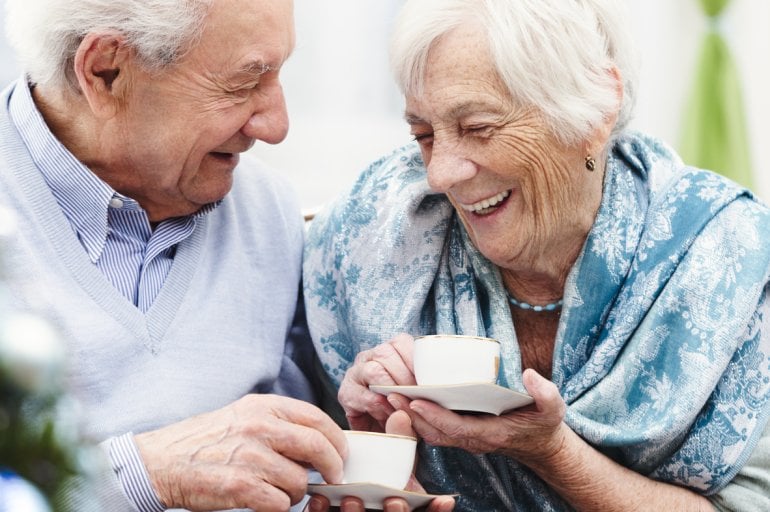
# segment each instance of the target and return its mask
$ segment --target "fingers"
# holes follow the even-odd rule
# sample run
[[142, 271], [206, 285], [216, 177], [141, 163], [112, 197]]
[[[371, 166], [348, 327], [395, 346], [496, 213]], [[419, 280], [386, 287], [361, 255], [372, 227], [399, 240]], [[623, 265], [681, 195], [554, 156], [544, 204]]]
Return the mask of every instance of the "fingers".
[[454, 497], [450, 496], [440, 496], [433, 499], [427, 507], [426, 512], [450, 512], [454, 510], [455, 505], [455, 501]]
[[[426, 512], [450, 512], [454, 509], [455, 501], [452, 496], [440, 496], [433, 499], [426, 508]], [[388, 498], [383, 503], [383, 512], [410, 512], [411, 509], [406, 501], [400, 498]]]
[[341, 384], [338, 394], [338, 400], [345, 411], [350, 427], [356, 430], [384, 431], [385, 422], [393, 411], [393, 409], [384, 396], [369, 390], [367, 386], [361, 385], [349, 371]]
[[[229, 486], [218, 484], [224, 497], [231, 496], [249, 496], [249, 508], [254, 508], [254, 504], [260, 504], [269, 502], [282, 504], [288, 501], [292, 504], [300, 502], [307, 492], [307, 470], [298, 464], [267, 448], [260, 447], [262, 452], [258, 456], [260, 462], [259, 466], [245, 467], [233, 467], [233, 480], [238, 484]], [[258, 457], [250, 457], [254, 460]]]
[[[361, 414], [355, 413], [346, 414], [346, 416], [350, 429], [355, 430], [373, 432], [385, 432], [384, 421], [380, 421], [376, 418], [365, 413]], [[383, 414], [377, 414], [378, 418]]]
[[383, 512], [410, 512], [410, 508], [408, 504], [404, 499], [398, 498], [388, 498], [383, 501]]
[[170, 507], [197, 510], [213, 510], [256, 507], [260, 510], [284, 510], [304, 496], [308, 477], [302, 463], [317, 468], [328, 482], [340, 482], [342, 477], [342, 461], [347, 452], [347, 444], [341, 429], [318, 408], [302, 401], [270, 395], [249, 395], [222, 409], [185, 420], [158, 430], [136, 435], [135, 440], [152, 482], [162, 500]]
[[476, 418], [463, 417], [429, 401], [421, 400], [415, 400], [411, 401], [397, 394], [390, 394], [388, 399], [395, 409], [409, 416], [412, 429], [429, 444], [439, 446], [456, 446], [471, 451], [471, 439], [476, 445], [476, 441], [468, 432], [471, 426], [466, 422], [476, 420]]
[[[265, 430], [262, 434], [267, 447], [289, 460], [303, 462], [316, 469], [328, 483], [341, 483], [343, 473], [343, 457], [321, 432], [314, 429], [289, 423], [285, 423], [276, 429]], [[345, 446], [345, 454], [348, 447]]]
[[354, 367], [358, 367], [357, 371], [362, 384], [367, 386], [371, 384], [390, 385], [410, 385], [415, 384], [413, 372], [413, 339], [410, 335], [401, 334], [389, 341], [381, 344], [371, 349], [358, 354], [354, 363]]
[[[252, 436], [261, 439], [274, 450], [289, 459], [306, 463], [317, 470], [329, 484], [342, 482], [342, 461], [347, 455], [347, 441], [339, 426], [318, 408], [305, 402], [283, 397], [272, 397], [275, 399], [271, 405], [272, 412], [283, 421], [255, 427]], [[253, 395], [252, 401], [258, 401], [267, 395]]]
[[[394, 377], [395, 384], [400, 385], [412, 385], [416, 384], [413, 371], [414, 365], [413, 361], [414, 343], [414, 338], [408, 334], [402, 333], [393, 338], [388, 343], [381, 346], [386, 353], [382, 363]], [[388, 346], [393, 350], [387, 351]]]
[[[305, 471], [297, 467], [300, 477], [296, 484], [286, 485], [284, 489], [272, 482], [268, 482], [260, 470], [270, 466], [264, 464], [259, 467], [225, 466], [215, 464], [196, 463], [184, 466], [184, 479], [176, 482], [170, 495], [165, 496], [162, 501], [172, 508], [182, 508], [192, 510], [205, 510], [238, 509], [246, 508], [273, 511], [287, 510], [289, 506], [302, 498], [306, 488], [303, 484]], [[292, 474], [291, 464], [274, 468], [275, 473], [285, 471]]]
[[327, 512], [330, 508], [330, 503], [328, 499], [324, 496], [320, 495], [312, 495], [309, 500], [304, 510], [310, 512]]
[[344, 497], [340, 504], [340, 512], [364, 512], [365, 510], [364, 503], [360, 498], [356, 497]]
[[[454, 509], [455, 503], [454, 497], [450, 496], [440, 496], [433, 499], [426, 508], [426, 512], [450, 512]], [[330, 504], [327, 498], [319, 495], [314, 495], [309, 500], [305, 510], [309, 512], [326, 512], [330, 510]], [[410, 509], [406, 501], [399, 498], [388, 498], [383, 503], [383, 512], [409, 512]], [[353, 497], [345, 497], [341, 503], [340, 512], [364, 512], [365, 509], [363, 503], [359, 498]], [[419, 491], [416, 490], [412, 492], [424, 492], [421, 487]]]
[[[342, 478], [342, 460], [347, 454], [347, 443], [341, 429], [327, 415], [311, 404], [290, 398], [270, 395], [250, 395], [237, 402], [237, 413], [243, 424], [244, 434], [249, 440], [263, 445], [289, 459], [306, 463], [319, 471], [328, 483], [339, 483]], [[271, 415], [277, 421], [269, 421]], [[255, 418], [255, 414], [261, 417]]]
[[412, 428], [429, 444], [438, 446], [457, 447], [473, 453], [501, 453], [523, 462], [540, 459], [564, 445], [567, 427], [563, 420], [566, 412], [566, 406], [555, 385], [532, 370], [527, 370], [523, 377], [525, 386], [534, 399], [534, 404], [497, 416], [487, 414], [473, 415], [455, 413], [427, 400], [408, 400], [397, 394], [390, 394], [388, 399], [394, 409], [406, 412], [410, 416]]
[[357, 355], [353, 365], [347, 372], [341, 384], [338, 394], [338, 400], [345, 411], [351, 428], [358, 430], [383, 431], [387, 419], [394, 411], [385, 397], [368, 389], [370, 384], [389, 385], [402, 385], [415, 384], [412, 368], [413, 337], [402, 333], [389, 341]]
[[347, 443], [345, 437], [340, 428], [328, 415], [315, 406], [306, 402], [286, 397], [281, 397], [270, 395], [250, 395], [250, 399], [254, 401], [271, 399], [273, 404], [272, 409], [277, 416], [290, 423], [307, 427], [322, 434], [331, 444], [338, 454], [343, 458], [347, 456]]

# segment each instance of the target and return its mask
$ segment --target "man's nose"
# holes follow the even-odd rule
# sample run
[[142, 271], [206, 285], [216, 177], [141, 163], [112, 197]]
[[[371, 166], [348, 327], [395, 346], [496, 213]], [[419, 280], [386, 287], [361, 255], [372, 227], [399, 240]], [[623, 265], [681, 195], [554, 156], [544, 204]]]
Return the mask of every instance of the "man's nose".
[[259, 97], [253, 113], [241, 129], [241, 131], [245, 136], [271, 144], [277, 144], [284, 140], [288, 132], [289, 121], [282, 87], [278, 81], [267, 86], [267, 90], [262, 90], [256, 93]]

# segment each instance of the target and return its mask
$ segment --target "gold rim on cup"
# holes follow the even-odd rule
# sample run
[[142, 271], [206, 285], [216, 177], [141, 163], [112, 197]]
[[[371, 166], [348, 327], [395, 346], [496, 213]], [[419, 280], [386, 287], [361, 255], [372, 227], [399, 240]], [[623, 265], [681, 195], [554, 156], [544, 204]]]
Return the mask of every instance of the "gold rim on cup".
[[413, 337], [415, 342], [421, 339], [447, 338], [464, 339], [469, 339], [481, 341], [491, 342], [499, 344], [501, 343], [497, 340], [492, 338], [478, 336], [466, 335], [442, 334], [436, 334], [432, 335], [425, 335]]
[[392, 438], [397, 438], [415, 441], [417, 441], [417, 438], [413, 436], [402, 435], [396, 434], [392, 434], [377, 432], [347, 430], [342, 431], [346, 434], [350, 434], [363, 435], [372, 436], [370, 435]]

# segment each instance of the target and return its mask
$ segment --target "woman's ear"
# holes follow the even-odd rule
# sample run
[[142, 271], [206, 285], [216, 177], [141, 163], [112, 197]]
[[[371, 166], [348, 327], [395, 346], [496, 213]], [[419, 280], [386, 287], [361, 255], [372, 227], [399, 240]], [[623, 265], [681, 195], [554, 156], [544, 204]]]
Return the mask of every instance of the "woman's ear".
[[593, 143], [590, 145], [596, 148], [604, 148], [609, 140], [611, 133], [617, 122], [622, 104], [624, 91], [623, 80], [620, 71], [614, 66], [608, 71], [615, 82], [615, 88], [617, 100], [614, 108], [605, 115], [601, 123], [595, 127], [593, 134]]
[[91, 33], [86, 35], [76, 51], [74, 62], [74, 69], [80, 89], [95, 116], [102, 119], [109, 119], [117, 113], [126, 91], [131, 53], [124, 43], [123, 37], [119, 34], [113, 33]]

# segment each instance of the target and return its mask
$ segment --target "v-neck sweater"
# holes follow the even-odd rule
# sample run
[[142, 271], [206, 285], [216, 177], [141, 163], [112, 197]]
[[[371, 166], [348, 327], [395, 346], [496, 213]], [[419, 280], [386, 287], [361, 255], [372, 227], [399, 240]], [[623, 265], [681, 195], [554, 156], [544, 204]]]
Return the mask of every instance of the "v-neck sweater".
[[0, 97], [0, 206], [12, 211], [18, 228], [1, 242], [0, 259], [12, 306], [42, 316], [56, 328], [68, 352], [68, 388], [81, 405], [84, 435], [96, 442], [129, 432], [152, 430], [225, 405], [251, 392], [284, 394], [310, 400], [313, 395], [305, 375], [311, 371], [298, 363], [309, 361], [310, 346], [291, 337], [300, 283], [303, 223], [295, 195], [288, 183], [247, 154], [234, 172], [234, 187], [215, 211], [201, 219], [190, 236], [177, 245], [172, 267], [153, 305], [144, 314], [124, 297], [89, 259], [7, 115], [10, 87]]

